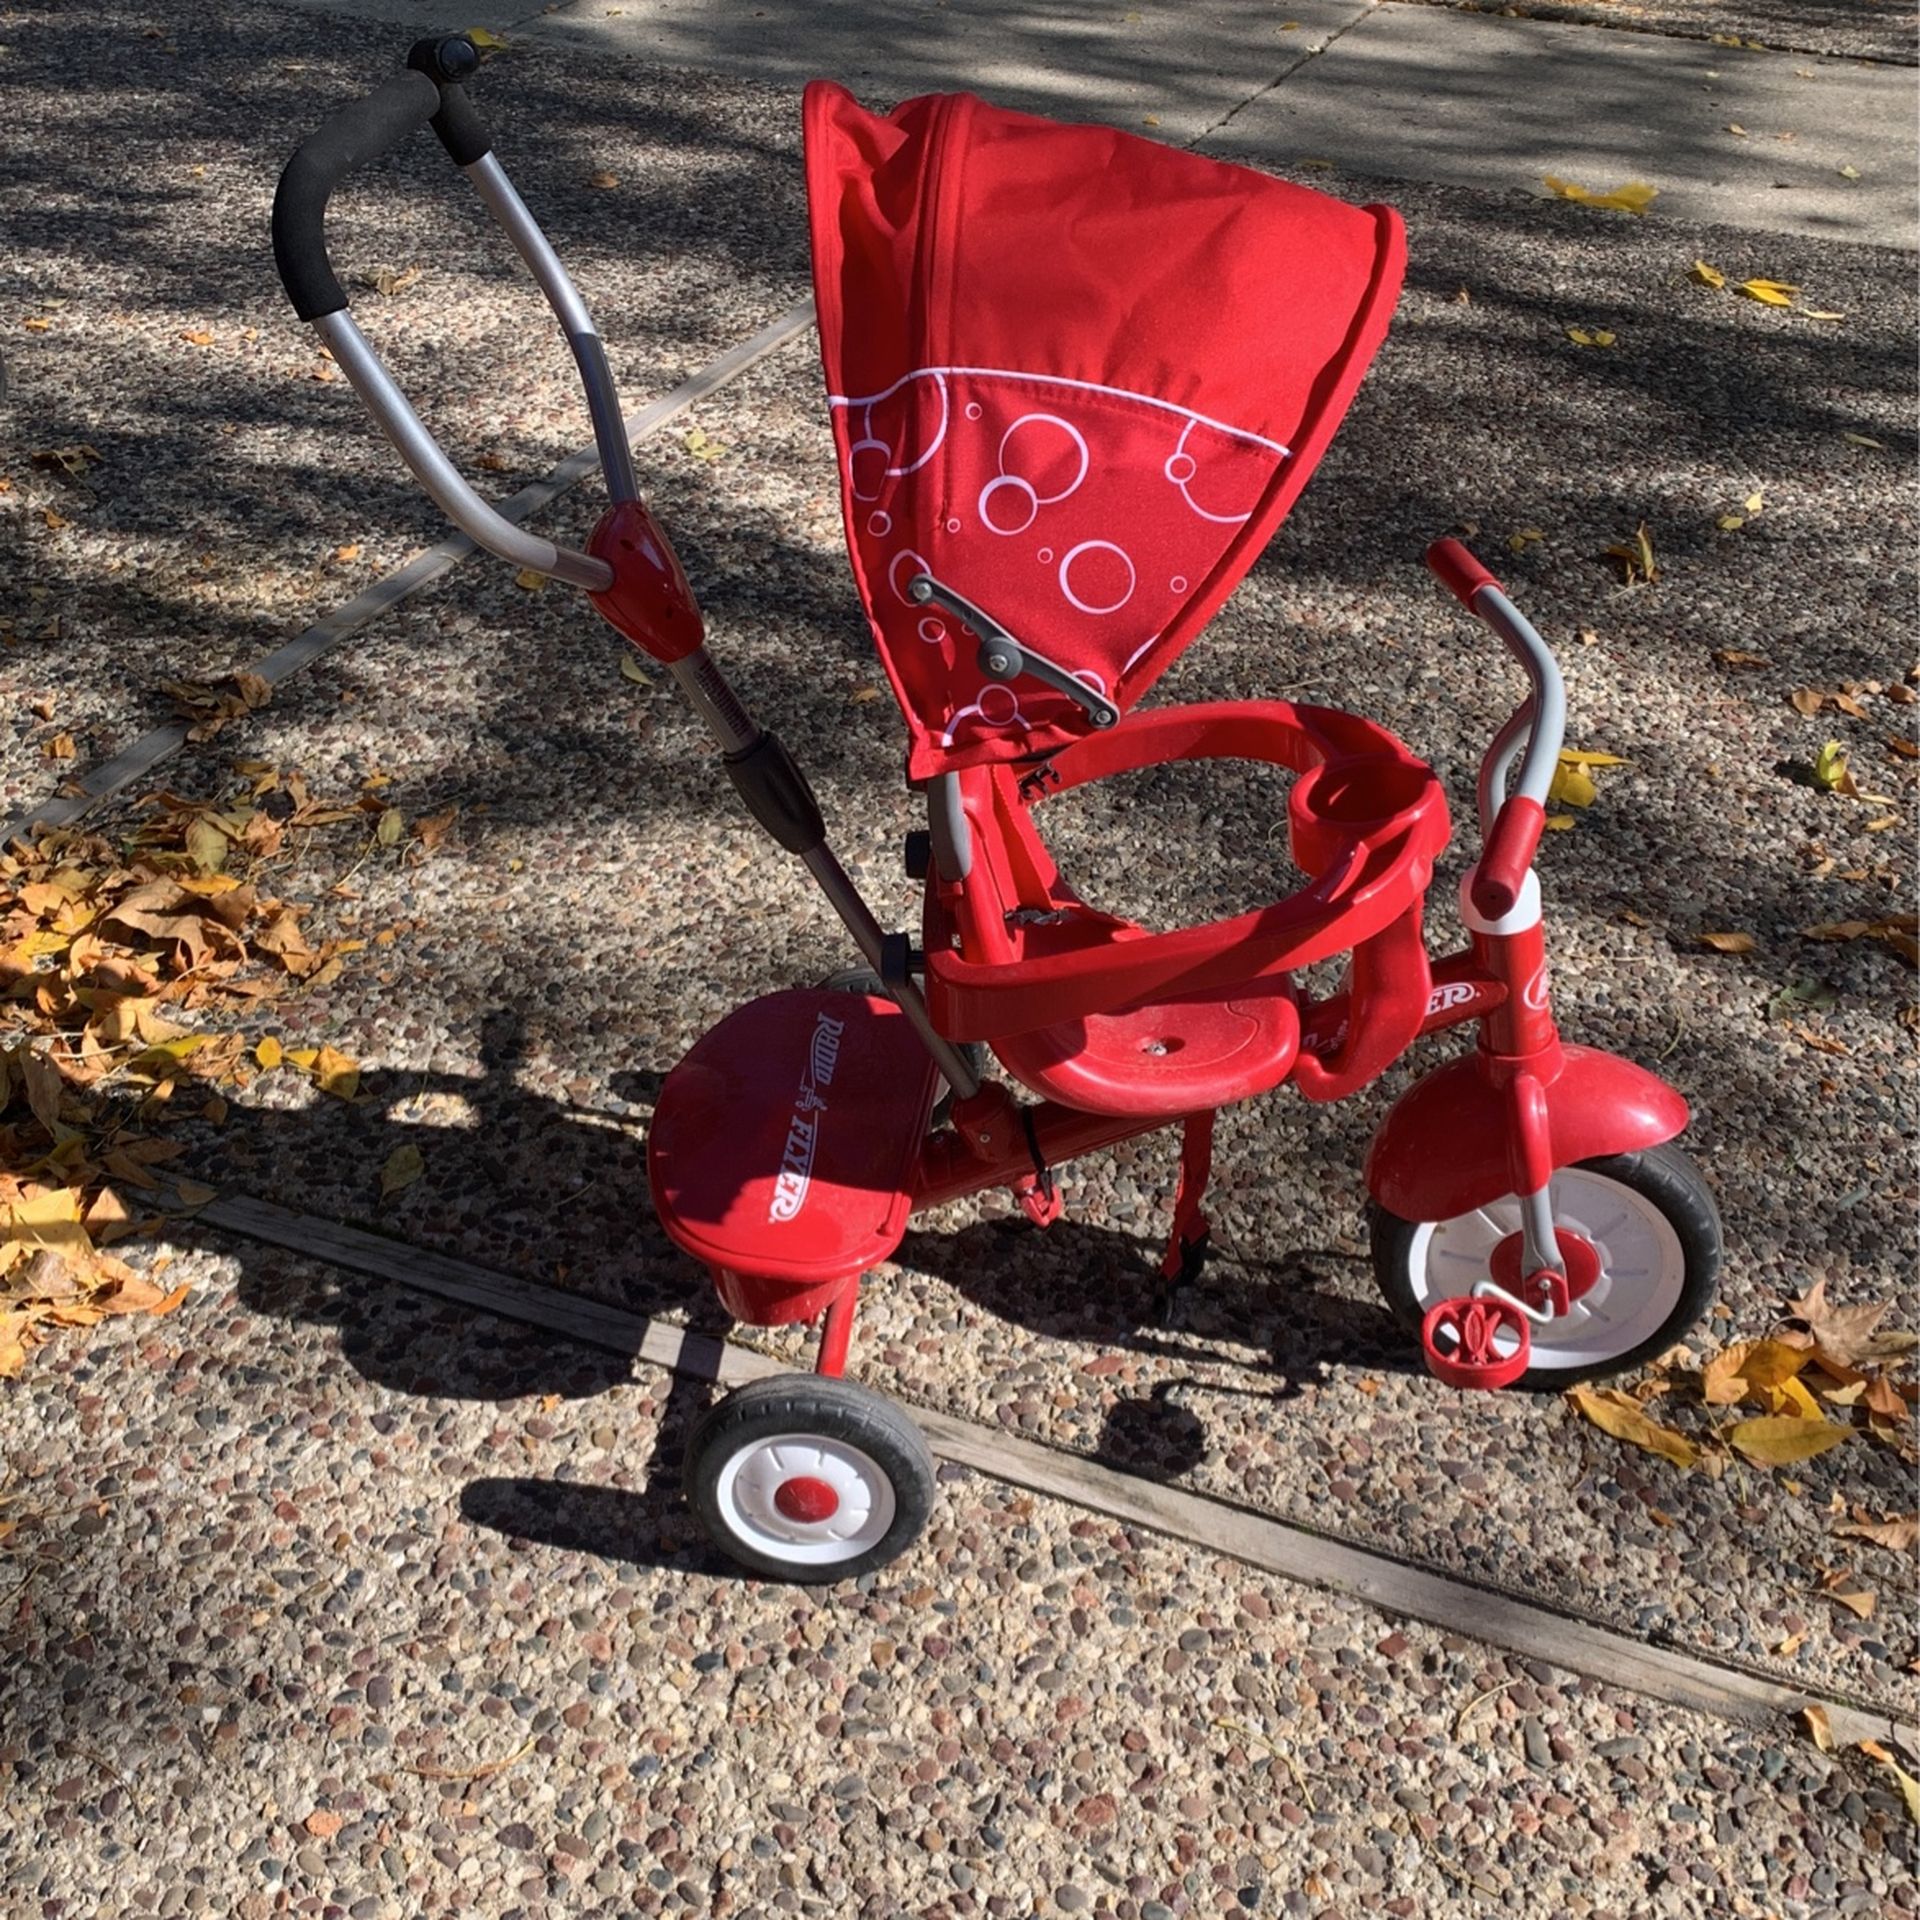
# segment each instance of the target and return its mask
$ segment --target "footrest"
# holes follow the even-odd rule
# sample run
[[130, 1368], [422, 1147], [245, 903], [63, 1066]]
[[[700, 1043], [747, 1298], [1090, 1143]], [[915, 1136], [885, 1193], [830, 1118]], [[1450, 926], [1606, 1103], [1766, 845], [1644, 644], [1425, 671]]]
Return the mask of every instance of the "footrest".
[[649, 1174], [657, 1216], [673, 1241], [711, 1267], [724, 1305], [739, 1319], [766, 1325], [812, 1318], [899, 1245], [911, 1210], [912, 1175], [926, 1134], [938, 1078], [933, 1061], [907, 1018], [887, 999], [840, 991], [796, 990], [767, 995], [736, 1010], [705, 1035], [669, 1075], [659, 1097], [648, 1139]]
[[1469, 1389], [1497, 1389], [1510, 1385], [1524, 1374], [1529, 1364], [1531, 1331], [1527, 1316], [1508, 1302], [1469, 1295], [1442, 1300], [1427, 1311], [1422, 1325], [1422, 1342], [1427, 1369], [1450, 1386]]

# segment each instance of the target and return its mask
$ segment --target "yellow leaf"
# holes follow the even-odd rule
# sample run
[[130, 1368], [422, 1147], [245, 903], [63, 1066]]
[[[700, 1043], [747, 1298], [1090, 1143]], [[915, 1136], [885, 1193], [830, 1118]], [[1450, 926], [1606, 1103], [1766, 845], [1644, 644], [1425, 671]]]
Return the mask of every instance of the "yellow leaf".
[[1847, 764], [1848, 757], [1846, 748], [1839, 742], [1830, 740], [1824, 744], [1814, 762], [1813, 777], [1815, 785], [1825, 792], [1845, 792], [1851, 780]]
[[464, 30], [464, 35], [478, 49], [484, 51], [506, 50], [510, 44], [507, 40], [483, 27], [471, 27]]
[[1597, 787], [1589, 775], [1576, 763], [1569, 763], [1563, 755], [1550, 784], [1548, 802], [1550, 806], [1584, 809], [1592, 805], [1597, 797]]
[[180, 338], [186, 343], [196, 347], [204, 348], [213, 344], [214, 336], [210, 331], [202, 329], [181, 332]]
[[1756, 278], [1737, 283], [1733, 290], [1760, 303], [1775, 307], [1790, 307], [1793, 303], [1793, 297], [1800, 289], [1795, 285]]
[[1697, 283], [1717, 290], [1726, 287], [1726, 276], [1721, 271], [1702, 260], [1696, 259], [1689, 271], [1688, 277]]
[[1863, 1520], [1836, 1529], [1836, 1535], [1863, 1539], [1896, 1552], [1911, 1552], [1920, 1542], [1920, 1513], [1910, 1513], [1877, 1522]]
[[1819, 1751], [1823, 1753], [1835, 1752], [1835, 1743], [1826, 1709], [1818, 1704], [1809, 1704], [1801, 1709], [1801, 1717], [1811, 1738]]
[[1574, 814], [1548, 814], [1543, 821], [1544, 830], [1563, 832], [1572, 830], [1576, 823]]
[[1884, 450], [1884, 443], [1870, 436], [1849, 431], [1844, 431], [1841, 436], [1848, 444], [1878, 450]]
[[1549, 175], [1543, 177], [1543, 183], [1553, 195], [1585, 205], [1622, 211], [1641, 216], [1660, 190], [1650, 185], [1639, 182], [1630, 182], [1618, 188], [1603, 192], [1596, 192], [1578, 184]]
[[1785, 1465], [1817, 1456], [1845, 1442], [1851, 1430], [1820, 1418], [1808, 1419], [1790, 1416], [1768, 1416], [1741, 1422], [1732, 1428], [1726, 1437], [1733, 1448], [1753, 1464], [1769, 1467]]
[[1703, 932], [1699, 937], [1702, 944], [1722, 953], [1741, 954], [1753, 951], [1757, 945], [1755, 937], [1750, 933], [1735, 931], [1721, 932]]
[[725, 445], [709, 436], [704, 430], [696, 426], [688, 431], [683, 438], [684, 447], [695, 458], [707, 461], [718, 460], [728, 451]]
[[287, 1050], [284, 1056], [286, 1061], [303, 1071], [311, 1071], [319, 1057], [320, 1049], [308, 1047]]
[[358, 1064], [331, 1046], [322, 1046], [315, 1057], [312, 1070], [317, 1083], [323, 1091], [345, 1101], [351, 1101], [358, 1091], [360, 1072]]
[[377, 824], [375, 837], [378, 844], [389, 848], [398, 844], [405, 833], [405, 819], [399, 809], [389, 808], [382, 812]]
[[198, 815], [189, 825], [185, 838], [186, 852], [201, 875], [217, 874], [225, 863], [231, 844], [227, 835], [205, 815]]
[[1656, 1454], [1681, 1467], [1690, 1467], [1698, 1457], [1698, 1449], [1683, 1434], [1650, 1420], [1638, 1403], [1616, 1389], [1595, 1389], [1582, 1385], [1570, 1389], [1566, 1397], [1585, 1418], [1615, 1437]]
[[63, 732], [55, 735], [47, 742], [44, 750], [47, 757], [58, 760], [69, 760], [75, 758], [77, 753], [76, 742], [71, 734]]
[[1719, 516], [1716, 521], [1717, 529], [1724, 531], [1731, 531], [1739, 529], [1747, 523], [1743, 516], [1729, 513]]
[[523, 568], [517, 572], [514, 578], [514, 584], [524, 590], [531, 592], [543, 590], [548, 582], [548, 576], [530, 568]]
[[1824, 1420], [1824, 1415], [1818, 1403], [1798, 1378], [1789, 1378], [1779, 1384], [1762, 1388], [1762, 1403], [1774, 1414], [1791, 1415], [1805, 1419]]
[[281, 1066], [284, 1057], [281, 1043], [277, 1036], [267, 1035], [258, 1042], [254, 1050], [255, 1060], [261, 1068], [271, 1070]]
[[621, 648], [618, 661], [620, 674], [624, 678], [641, 685], [649, 685], [650, 681], [635, 652], [630, 648]]
[[1540, 529], [1528, 527], [1517, 531], [1507, 536], [1507, 543], [1511, 552], [1517, 555], [1523, 553], [1532, 545], [1544, 543], [1545, 535]]
[[5, 1224], [0, 1229], [0, 1248], [47, 1249], [70, 1258], [84, 1260], [92, 1254], [92, 1244], [81, 1219], [80, 1194], [72, 1188], [54, 1188], [9, 1202], [5, 1208]]
[[1757, 490], [1745, 498], [1743, 505], [1748, 514], [1758, 514], [1763, 510], [1764, 504], [1763, 490]]
[[1558, 757], [1562, 763], [1578, 767], [1605, 767], [1631, 764], [1626, 757], [1602, 751], [1563, 748]]
[[1640, 522], [1630, 541], [1615, 543], [1606, 549], [1607, 556], [1622, 561], [1626, 582], [1630, 587], [1636, 580], [1651, 583], [1660, 576], [1649, 530], [1645, 522]]
[[1877, 1606], [1877, 1595], [1874, 1591], [1843, 1585], [1837, 1585], [1829, 1588], [1828, 1597], [1862, 1619], [1871, 1618]]
[[216, 1197], [217, 1189], [185, 1179], [176, 1179], [175, 1189], [182, 1203], [188, 1208], [197, 1208], [204, 1205]]
[[1846, 164], [1836, 170], [1840, 177], [1850, 180], [1858, 180], [1861, 176], [1859, 170], [1850, 164]]
[[1609, 348], [1616, 344], [1616, 336], [1611, 330], [1569, 326], [1566, 330], [1568, 336], [1576, 345], [1584, 347]]
[[1859, 1749], [1881, 1763], [1894, 1775], [1906, 1805], [1909, 1817], [1916, 1825], [1920, 1825], [1920, 1780], [1903, 1770], [1882, 1744], [1870, 1739], [1858, 1742]]
[[408, 1143], [396, 1148], [388, 1157], [381, 1172], [380, 1187], [382, 1196], [388, 1196], [410, 1185], [421, 1177], [424, 1171], [423, 1155], [416, 1145]]

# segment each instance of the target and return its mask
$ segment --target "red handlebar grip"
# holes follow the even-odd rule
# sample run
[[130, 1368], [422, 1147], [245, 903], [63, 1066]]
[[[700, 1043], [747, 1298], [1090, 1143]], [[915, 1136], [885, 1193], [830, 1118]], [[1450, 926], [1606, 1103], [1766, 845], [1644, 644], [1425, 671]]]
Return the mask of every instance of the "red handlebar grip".
[[1483, 587], [1499, 588], [1498, 581], [1463, 544], [1453, 538], [1443, 538], [1431, 544], [1425, 554], [1426, 563], [1436, 578], [1463, 606], [1472, 612], [1474, 596]]
[[1517, 794], [1504, 801], [1477, 867], [1471, 888], [1472, 906], [1489, 920], [1501, 919], [1514, 909], [1544, 830], [1545, 813], [1540, 804]]

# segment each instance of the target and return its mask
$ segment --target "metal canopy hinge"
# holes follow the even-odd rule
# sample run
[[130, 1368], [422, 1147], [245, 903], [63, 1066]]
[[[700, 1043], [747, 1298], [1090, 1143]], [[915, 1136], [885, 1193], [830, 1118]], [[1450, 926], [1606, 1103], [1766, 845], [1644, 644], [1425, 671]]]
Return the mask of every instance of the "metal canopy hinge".
[[976, 663], [988, 679], [1007, 684], [1023, 674], [1076, 702], [1089, 716], [1095, 727], [1104, 730], [1117, 725], [1122, 716], [1118, 706], [1098, 689], [1020, 641], [988, 613], [929, 574], [920, 574], [907, 583], [907, 595], [918, 605], [936, 604], [962, 621], [980, 637]]

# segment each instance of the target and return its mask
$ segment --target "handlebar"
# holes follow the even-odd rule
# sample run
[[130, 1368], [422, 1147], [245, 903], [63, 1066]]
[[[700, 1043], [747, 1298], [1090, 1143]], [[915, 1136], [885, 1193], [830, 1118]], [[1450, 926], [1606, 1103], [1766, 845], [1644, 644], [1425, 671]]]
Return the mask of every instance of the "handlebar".
[[415, 43], [405, 71], [332, 116], [298, 148], [280, 178], [272, 212], [272, 243], [277, 268], [297, 315], [314, 327], [369, 410], [431, 498], [476, 544], [516, 566], [556, 577], [595, 593], [608, 591], [614, 575], [607, 562], [533, 535], [506, 519], [471, 489], [418, 417], [357, 325], [328, 256], [324, 220], [332, 192], [349, 174], [388, 153], [421, 127], [430, 125], [450, 157], [466, 174], [531, 271], [561, 323], [583, 382], [609, 492], [616, 504], [638, 497], [630, 450], [614, 383], [599, 336], [565, 269], [491, 152], [491, 136], [462, 84], [478, 69], [480, 55], [469, 37], [454, 35]]
[[[1528, 674], [1531, 693], [1500, 730], [1481, 765], [1478, 795], [1484, 850], [1468, 888], [1474, 908], [1491, 920], [1503, 918], [1516, 905], [1543, 829], [1545, 807], [1564, 739], [1566, 712], [1565, 684], [1551, 649], [1478, 559], [1456, 539], [1442, 539], [1429, 546], [1425, 560], [1440, 583], [1497, 634]], [[1513, 795], [1506, 796], [1507, 779], [1516, 756], [1521, 761]]]
[[479, 52], [467, 37], [419, 41], [409, 53], [407, 70], [331, 116], [296, 152], [281, 176], [272, 214], [272, 241], [277, 267], [298, 316], [309, 323], [350, 306], [330, 264], [323, 221], [332, 192], [350, 173], [384, 156], [422, 126], [431, 124], [454, 163], [466, 167], [489, 153], [492, 141], [462, 82], [478, 69]]

